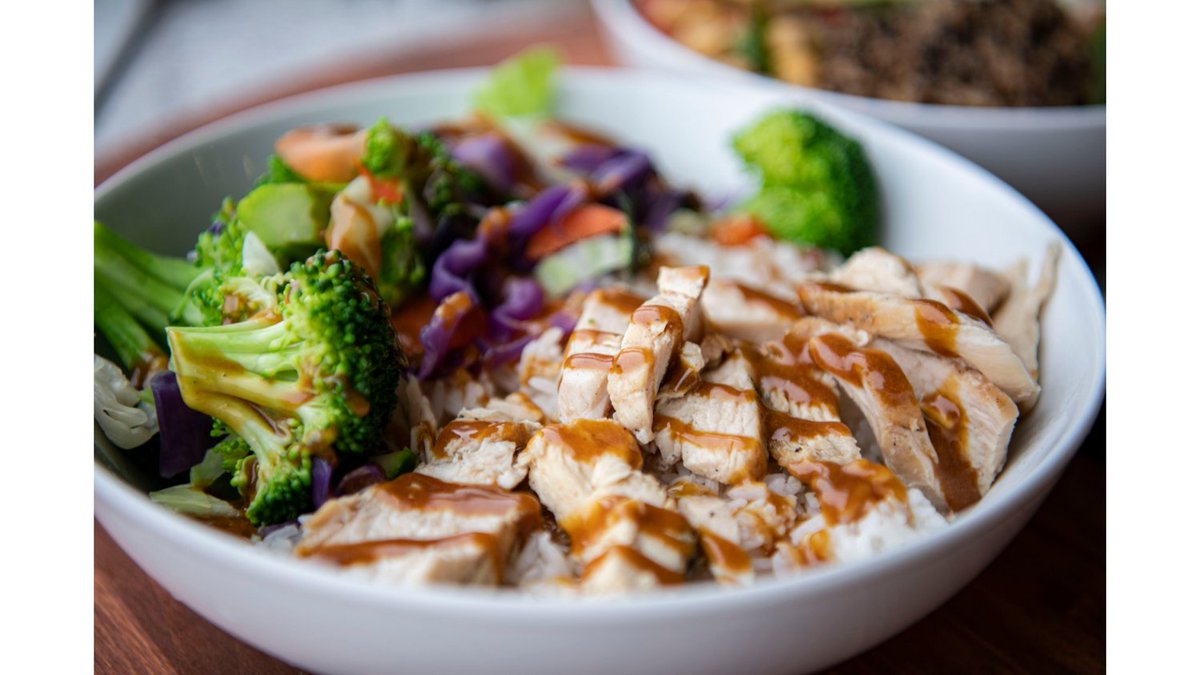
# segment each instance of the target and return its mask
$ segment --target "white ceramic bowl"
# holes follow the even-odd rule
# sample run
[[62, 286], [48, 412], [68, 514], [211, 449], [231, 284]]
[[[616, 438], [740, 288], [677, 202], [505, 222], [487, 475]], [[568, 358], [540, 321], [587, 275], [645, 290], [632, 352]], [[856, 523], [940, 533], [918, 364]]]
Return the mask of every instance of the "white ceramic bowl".
[[[95, 512], [103, 525], [138, 564], [177, 598], [234, 636], [294, 664], [322, 672], [375, 672], [668, 673], [796, 673], [836, 662], [882, 641], [935, 608], [975, 576], [1022, 527], [1051, 488], [1094, 420], [1103, 387], [1104, 315], [1096, 285], [1076, 251], [1039, 211], [995, 177], [927, 141], [850, 113], [825, 108], [821, 112], [862, 141], [878, 172], [885, 215], [885, 244], [915, 259], [954, 257], [1002, 266], [1021, 256], [1039, 256], [1051, 241], [1065, 246], [1058, 287], [1046, 311], [1042, 367], [1045, 389], [1038, 409], [1017, 425], [1008, 466], [987, 498], [941, 533], [860, 564], [830, 567], [736, 591], [703, 583], [671, 592], [611, 601], [548, 600], [480, 589], [375, 587], [263, 550], [160, 508], [98, 461], [95, 472]], [[427, 122], [461, 115], [482, 70], [421, 74], [327, 90], [241, 114], [186, 136], [141, 159], [102, 185], [95, 194], [95, 216], [142, 244], [177, 254], [187, 249], [225, 194], [242, 194], [261, 170], [275, 136], [296, 124], [334, 120], [369, 123], [384, 114], [401, 123]], [[781, 101], [779, 92], [734, 81], [686, 81], [656, 73], [568, 69], [561, 84], [561, 115], [650, 149], [669, 178], [711, 191], [736, 187], [743, 182], [727, 144], [732, 131]], [[101, 435], [97, 440], [97, 458], [113, 451]]]
[[818, 100], [849, 108], [918, 133], [977, 162], [1017, 188], [1051, 214], [1067, 231], [1085, 234], [1084, 229], [1103, 216], [1105, 207], [1105, 105], [1040, 108], [990, 108], [901, 102], [851, 95], [790, 84], [739, 69], [697, 53], [659, 31], [634, 8], [630, 0], [591, 0], [609, 44], [617, 58], [626, 65], [667, 70], [680, 73], [717, 75], [755, 81], [805, 100]]

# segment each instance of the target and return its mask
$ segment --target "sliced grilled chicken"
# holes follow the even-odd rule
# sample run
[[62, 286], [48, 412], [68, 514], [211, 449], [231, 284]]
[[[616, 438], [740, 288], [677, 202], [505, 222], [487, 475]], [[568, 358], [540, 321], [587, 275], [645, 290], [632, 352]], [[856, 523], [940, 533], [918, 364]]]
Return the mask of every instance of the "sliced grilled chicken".
[[558, 385], [559, 420], [566, 421], [582, 418], [602, 418], [608, 415], [610, 402], [607, 389], [608, 373], [633, 313], [646, 299], [642, 296], [624, 289], [598, 289], [588, 294], [583, 303], [575, 329], [568, 340]]
[[546, 417], [543, 411], [524, 392], [516, 391], [503, 398], [491, 398], [483, 407], [464, 410], [459, 416], [460, 419], [468, 419], [492, 421], [499, 421], [526, 422], [540, 425], [546, 422]]
[[908, 298], [920, 298], [926, 296], [926, 290], [919, 278], [916, 269], [905, 259], [879, 247], [871, 247], [856, 252], [842, 265], [835, 269], [830, 276], [831, 281], [857, 290], [868, 291]]
[[[528, 458], [520, 454], [530, 436], [540, 426], [535, 423], [504, 420], [472, 419], [480, 412], [452, 421], [441, 429], [435, 443], [416, 471], [448, 482], [476, 485], [490, 485], [511, 490], [525, 479], [528, 468]], [[492, 411], [492, 416], [499, 416], [498, 412]]]
[[659, 270], [658, 284], [660, 292], [634, 311], [608, 376], [608, 391], [616, 419], [634, 434], [639, 443], [648, 443], [652, 438], [653, 406], [660, 385], [671, 363], [676, 360], [684, 342], [698, 340], [701, 328], [701, 313], [698, 300], [708, 280], [707, 268], [676, 268], [664, 267]]
[[530, 462], [529, 484], [541, 501], [560, 520], [584, 508], [595, 498], [606, 495], [620, 495], [660, 507], [667, 505], [666, 489], [653, 477], [641, 471], [643, 459], [640, 447], [626, 429], [613, 420], [576, 420], [569, 423], [548, 425], [533, 435], [524, 450]]
[[871, 334], [893, 340], [904, 346], [932, 353], [961, 358], [988, 378], [1020, 405], [1032, 405], [1040, 391], [1040, 387], [1010, 345], [986, 324], [965, 314], [952, 310], [942, 303], [926, 299], [909, 299], [850, 289], [835, 284], [821, 283], [806, 283], [797, 287], [803, 306], [810, 313], [838, 323], [848, 323]]
[[800, 519], [795, 497], [774, 493], [762, 482], [743, 483], [721, 494], [689, 477], [683, 477], [672, 483], [668, 493], [676, 499], [679, 510], [697, 532], [710, 570], [719, 582], [727, 584], [745, 584], [754, 579], [754, 559], [768, 559]]
[[1040, 339], [1040, 315], [1056, 284], [1058, 263], [1061, 253], [1061, 247], [1055, 244], [1047, 249], [1038, 280], [1031, 289], [1026, 283], [1025, 263], [1019, 264], [1007, 272], [1013, 288], [1008, 298], [995, 313], [994, 321], [995, 329], [1011, 346], [1034, 377], [1038, 378], [1038, 346]]
[[989, 313], [995, 310], [1008, 295], [1011, 287], [1010, 281], [996, 272], [974, 264], [955, 262], [933, 262], [916, 265], [917, 274], [922, 283], [931, 288], [941, 286], [956, 289], [966, 294], [980, 307]]
[[794, 296], [785, 298], [740, 282], [723, 279], [713, 279], [701, 296], [701, 303], [706, 320], [712, 329], [733, 338], [758, 343], [781, 338], [793, 322], [803, 315]]
[[457, 485], [412, 472], [348, 496], [326, 502], [305, 525], [305, 534], [295, 549], [298, 555], [335, 565], [375, 579], [394, 583], [435, 582], [498, 584], [505, 560], [528, 533], [540, 525], [540, 507], [532, 494], [514, 493], [490, 487]]
[[695, 537], [685, 519], [675, 511], [664, 487], [653, 477], [641, 471], [642, 457], [638, 443], [624, 427], [611, 420], [576, 420], [570, 423], [545, 427], [534, 435], [526, 449], [530, 462], [529, 484], [572, 540], [572, 556], [584, 567], [580, 586], [587, 593], [623, 592], [653, 585], [680, 582], [695, 548]]
[[569, 337], [558, 385], [558, 407], [560, 420], [565, 422], [581, 418], [599, 419], [607, 416], [610, 409], [607, 385], [609, 369], [620, 347], [621, 335], [593, 329], [577, 328]]
[[776, 568], [802, 569], [828, 562], [846, 562], [865, 558], [946, 526], [946, 521], [919, 491], [906, 488], [893, 472], [881, 465], [860, 459], [847, 464], [812, 462], [795, 468], [794, 473], [809, 490], [810, 499], [815, 500], [817, 509], [790, 531], [788, 541], [781, 542], [772, 561]]
[[670, 463], [681, 460], [685, 467], [700, 476], [726, 484], [760, 480], [766, 472], [767, 457], [763, 442], [763, 428], [760, 410], [749, 362], [739, 354], [734, 354], [717, 368], [700, 375], [703, 381], [682, 397], [660, 399], [656, 406], [654, 440], [659, 453]]
[[714, 578], [722, 584], [745, 585], [753, 581], [754, 576], [751, 558], [741, 545], [740, 529], [734, 506], [730, 500], [694, 482], [682, 480], [672, 484], [668, 492], [677, 499], [678, 509], [697, 533], [701, 547]]
[[517, 368], [518, 391], [525, 394], [544, 414], [549, 421], [559, 419], [557, 388], [557, 384], [563, 360], [563, 331], [557, 327], [551, 327], [524, 347]]
[[[847, 395], [864, 414], [880, 447], [886, 464], [909, 486], [921, 490], [940, 510], [947, 506], [936, 473], [937, 455], [930, 440], [921, 408], [911, 385], [898, 365], [887, 353], [878, 350], [858, 348], [846, 337], [836, 332], [814, 336], [808, 343], [808, 352], [814, 363], [835, 377]], [[794, 471], [796, 465], [790, 465], [788, 471]]]
[[[765, 408], [764, 421], [769, 454], [783, 467], [796, 462], [816, 459], [843, 462], [850, 461], [860, 456], [858, 445], [851, 431], [840, 419], [835, 378], [817, 367], [807, 356], [806, 343], [815, 322], [823, 331], [838, 330], [836, 326], [820, 319], [807, 317], [798, 321], [784, 338], [747, 352], [753, 362], [756, 386]], [[856, 339], [866, 342], [866, 335], [855, 335]]]
[[1005, 462], [1008, 444], [1019, 412], [1012, 400], [978, 372], [965, 366], [961, 361], [908, 349], [886, 340], [875, 340], [871, 346], [889, 354], [903, 370], [920, 402], [930, 439], [938, 458], [935, 471], [949, 507], [956, 511], [975, 503], [988, 491]]

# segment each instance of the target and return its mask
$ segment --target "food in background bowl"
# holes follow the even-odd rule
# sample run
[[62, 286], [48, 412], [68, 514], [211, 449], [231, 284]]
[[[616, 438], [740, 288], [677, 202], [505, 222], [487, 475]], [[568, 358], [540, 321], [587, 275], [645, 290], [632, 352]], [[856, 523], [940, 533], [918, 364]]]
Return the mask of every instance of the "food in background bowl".
[[1104, 99], [1104, 27], [1102, 2], [1059, 2], [1052, 0], [886, 0], [867, 2], [828, 0], [636, 0], [635, 5], [652, 24], [688, 48], [734, 66], [796, 84], [865, 97], [953, 105], [1034, 107], [1101, 103]]

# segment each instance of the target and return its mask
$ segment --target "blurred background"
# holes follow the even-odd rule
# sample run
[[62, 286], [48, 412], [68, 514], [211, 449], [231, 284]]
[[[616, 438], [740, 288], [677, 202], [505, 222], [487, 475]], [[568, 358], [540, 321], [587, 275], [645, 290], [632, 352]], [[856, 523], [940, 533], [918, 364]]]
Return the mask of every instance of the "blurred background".
[[[1103, 289], [1105, 252], [1104, 127], [1104, 49], [1104, 0], [571, 0], [95, 0], [95, 183], [165, 142], [215, 119], [282, 97], [340, 83], [428, 69], [491, 65], [533, 43], [553, 43], [571, 64], [663, 66], [682, 73], [750, 77], [743, 70], [766, 74], [760, 81], [773, 87], [785, 82], [815, 87], [807, 91], [935, 139], [985, 166], [1027, 193], [1059, 223], [1089, 260]], [[994, 106], [958, 112], [951, 106], [897, 106], [886, 98]], [[1008, 107], [1050, 105], [1056, 108]]]
[[170, 138], [210, 120], [262, 102], [317, 87], [400, 72], [470, 65], [490, 65], [530, 41], [554, 41], [572, 63], [601, 63], [605, 59], [585, 0], [238, 0], [96, 0], [95, 7], [95, 150], [98, 170], [122, 164]]

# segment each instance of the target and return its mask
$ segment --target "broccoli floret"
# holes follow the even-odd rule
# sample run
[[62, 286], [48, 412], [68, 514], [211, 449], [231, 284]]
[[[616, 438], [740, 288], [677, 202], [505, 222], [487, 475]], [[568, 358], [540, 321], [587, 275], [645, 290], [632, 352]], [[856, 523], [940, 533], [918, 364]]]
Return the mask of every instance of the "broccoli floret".
[[253, 453], [238, 461], [232, 482], [248, 497], [247, 517], [256, 524], [278, 522], [295, 517], [309, 508], [312, 458], [321, 457], [335, 464], [337, 453], [363, 454], [378, 449], [381, 433], [394, 406], [401, 365], [388, 312], [369, 277], [338, 252], [319, 252], [305, 261], [293, 264], [288, 272], [260, 280], [259, 285], [276, 296], [277, 307], [237, 323], [203, 327], [172, 327], [167, 330], [172, 362], [186, 405], [222, 421]]
[[276, 154], [271, 154], [267, 160], [267, 171], [256, 181], [256, 187], [265, 184], [292, 183], [303, 183], [307, 181], [292, 169]]
[[733, 146], [750, 170], [758, 174], [762, 183], [761, 191], [741, 205], [740, 209], [757, 217], [776, 237], [837, 250], [846, 255], [873, 242], [878, 221], [876, 185], [868, 159], [858, 143], [811, 114], [790, 110], [781, 110], [769, 114], [734, 137]]
[[416, 243], [411, 219], [401, 216], [383, 234], [380, 247], [382, 263], [376, 282], [381, 296], [390, 307], [399, 307], [426, 279], [426, 270]]
[[424, 186], [423, 196], [431, 214], [438, 220], [465, 209], [465, 202], [477, 201], [488, 193], [487, 182], [477, 173], [454, 161], [443, 143], [431, 133], [421, 133], [416, 138], [418, 159], [422, 168], [417, 177]]

